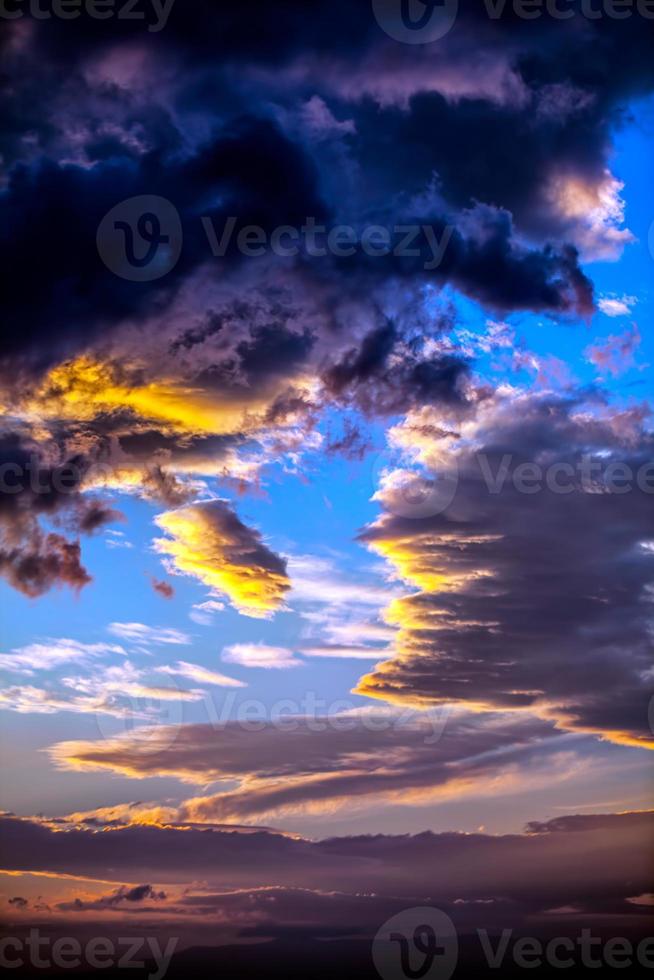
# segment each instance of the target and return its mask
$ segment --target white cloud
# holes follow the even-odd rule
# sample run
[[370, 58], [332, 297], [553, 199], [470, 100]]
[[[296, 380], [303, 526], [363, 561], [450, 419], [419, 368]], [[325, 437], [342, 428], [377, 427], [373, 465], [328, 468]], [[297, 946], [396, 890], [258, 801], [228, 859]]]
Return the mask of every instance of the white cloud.
[[550, 202], [561, 215], [571, 223], [568, 232], [579, 249], [585, 261], [615, 261], [620, 258], [626, 245], [636, 240], [629, 229], [623, 227], [625, 216], [625, 203], [621, 196], [624, 185], [607, 170], [601, 179], [593, 183], [565, 175], [553, 178], [550, 189]]
[[210, 599], [200, 603], [193, 605], [189, 615], [192, 620], [200, 625], [209, 626], [213, 624], [215, 614], [225, 610], [225, 603], [215, 599]]
[[382, 609], [395, 592], [387, 587], [347, 580], [335, 567], [332, 561], [311, 556], [296, 556], [288, 559], [288, 569], [292, 584], [292, 590], [289, 597], [291, 601], [310, 602], [323, 604], [332, 603], [346, 603], [350, 606], [370, 606]]
[[242, 643], [229, 646], [223, 651], [222, 657], [223, 661], [249, 667], [255, 667], [267, 669], [286, 669], [301, 666], [301, 661], [297, 659], [292, 651], [286, 648], [250, 643]]
[[152, 627], [139, 623], [132, 622], [128, 623], [115, 623], [108, 625], [108, 632], [125, 640], [137, 643], [142, 646], [150, 644], [160, 645], [164, 644], [179, 645], [187, 645], [191, 643], [191, 638], [185, 633], [174, 628]]
[[50, 639], [13, 650], [10, 654], [0, 655], [0, 668], [23, 674], [32, 674], [38, 670], [47, 670], [55, 668], [61, 664], [73, 662], [81, 663], [105, 654], [114, 653], [125, 655], [125, 650], [119, 645], [102, 643], [88, 644], [69, 639]]
[[158, 672], [171, 676], [180, 676], [197, 682], [226, 687], [247, 687], [246, 683], [211, 670], [200, 665], [193, 664], [185, 661], [177, 661], [173, 666], [167, 665], [157, 668]]
[[325, 645], [304, 648], [300, 651], [303, 656], [314, 658], [357, 659], [372, 660], [380, 660], [384, 658], [386, 652], [382, 649], [375, 649], [368, 647], [336, 646], [335, 645]]
[[112, 549], [120, 548], [127, 549], [132, 549], [133, 545], [130, 541], [126, 539], [124, 532], [112, 529], [107, 529], [105, 533], [105, 542], [106, 546]]
[[329, 637], [329, 642], [336, 645], [353, 646], [367, 645], [369, 643], [382, 643], [387, 644], [393, 641], [397, 631], [382, 623], [374, 621], [362, 621], [354, 620], [346, 623], [329, 623], [325, 625], [325, 632]]
[[[203, 696], [203, 692], [198, 690], [181, 690], [175, 686], [163, 687], [151, 684], [144, 680], [146, 673], [127, 661], [123, 664], [108, 667], [101, 671], [85, 677], [67, 677], [62, 679], [62, 685], [79, 693], [94, 697], [102, 701], [108, 698], [148, 699], [160, 701], [189, 701], [198, 700]], [[137, 715], [139, 709], [135, 708]]]
[[16, 685], [0, 690], [0, 707], [23, 714], [50, 714], [65, 712], [87, 715], [103, 715], [119, 718], [137, 718], [151, 722], [157, 720], [157, 709], [155, 705], [141, 704], [140, 701], [170, 702], [177, 704], [183, 701], [198, 701], [204, 694], [200, 691], [185, 691], [174, 688], [152, 687], [136, 679], [120, 681], [116, 679], [108, 682], [98, 676], [94, 682], [83, 678], [65, 678], [62, 683], [71, 691], [53, 691], [29, 685], [20, 686]]
[[395, 585], [391, 586], [386, 582], [387, 570], [383, 566], [365, 569], [369, 573], [377, 573], [382, 583], [349, 579], [339, 570], [333, 560], [311, 556], [297, 556], [289, 559], [288, 565], [292, 583], [291, 600], [299, 609], [300, 614], [309, 625], [304, 633], [304, 644], [300, 652], [309, 657], [328, 657], [373, 660], [383, 659], [386, 647], [393, 639], [395, 631], [380, 620], [380, 613], [401, 592]]
[[601, 297], [598, 302], [599, 309], [606, 315], [610, 317], [628, 316], [637, 302], [637, 297], [626, 295], [620, 297], [615, 295], [610, 295]]

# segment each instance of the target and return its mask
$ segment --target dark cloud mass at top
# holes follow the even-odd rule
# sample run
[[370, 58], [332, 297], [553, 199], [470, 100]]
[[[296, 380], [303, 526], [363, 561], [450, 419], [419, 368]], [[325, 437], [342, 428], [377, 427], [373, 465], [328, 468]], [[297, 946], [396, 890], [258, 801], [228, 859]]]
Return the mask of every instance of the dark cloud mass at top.
[[[584, 249], [607, 247], [584, 224], [585, 209], [560, 209], [561, 182], [585, 181], [591, 195], [606, 181], [610, 128], [618, 124], [628, 99], [651, 88], [650, 22], [576, 20], [569, 30], [503, 15], [501, 28], [474, 4], [463, 4], [446, 44], [434, 49], [391, 43], [364, 3], [195, 3], [174, 4], [166, 29], [152, 36], [139, 21], [23, 18], [3, 24], [7, 84], [0, 95], [7, 119], [1, 148], [0, 263], [5, 273], [1, 374], [12, 403], [60, 362], [86, 354], [119, 367], [129, 386], [159, 376], [240, 395], [243, 412], [261, 389], [270, 392], [269, 421], [291, 408], [310, 426], [317, 403], [294, 387], [298, 375], [322, 377], [325, 398], [383, 417], [425, 404], [462, 402], [469, 361], [457, 351], [427, 353], [415, 343], [416, 334], [438, 334], [438, 326], [397, 314], [396, 295], [409, 311], [423, 287], [453, 286], [496, 312], [523, 310], [587, 317], [593, 310], [593, 286], [579, 264]], [[201, 217], [210, 218], [219, 232], [232, 214], [239, 229], [253, 222], [270, 234], [279, 225], [301, 226], [308, 217], [330, 226], [429, 225], [439, 240], [447, 232], [447, 246], [436, 268], [424, 268], [432, 256], [422, 236], [412, 255], [283, 258], [245, 259], [232, 240], [221, 259], [212, 258]], [[167, 197], [179, 211], [185, 238], [180, 260], [165, 278], [143, 283], [120, 280], [105, 267], [94, 245], [99, 221], [118, 202], [143, 193]], [[123, 417], [114, 403], [80, 424], [51, 431], [60, 463], [75, 453], [85, 461], [114, 458], [117, 443], [127, 455], [149, 442], [149, 473], [161, 471], [162, 461], [192, 455], [202, 435], [161, 432], [161, 421]], [[242, 437], [236, 425], [219, 450]]]
[[[588, 313], [592, 305], [591, 285], [578, 268], [577, 249], [584, 244], [573, 216], [558, 213], [551, 200], [558, 179], [575, 178], [597, 185], [603, 180], [609, 152], [609, 131], [619, 120], [627, 98], [647, 93], [652, 83], [651, 22], [578, 20], [565, 32], [550, 23], [503, 19], [501, 28], [465, 4], [445, 46], [437, 52], [391, 44], [370, 14], [369, 4], [214, 4], [194, 2], [174, 5], [169, 23], [152, 44], [140, 26], [121, 20], [21, 21], [5, 24], [7, 68], [13, 83], [4, 92], [8, 120], [2, 153], [5, 187], [0, 200], [3, 234], [0, 255], [8, 276], [5, 323], [9, 353], [31, 352], [39, 362], [86, 345], [93, 330], [110, 330], [126, 317], [142, 318], [146, 310], [165, 308], [177, 288], [208, 255], [198, 217], [237, 215], [243, 224], [299, 224], [308, 216], [353, 224], [415, 221], [454, 226], [454, 239], [441, 267], [424, 281], [448, 282], [496, 308]], [[183, 217], [185, 243], [180, 264], [162, 284], [120, 283], [105, 269], [92, 245], [99, 220], [116, 202], [141, 193], [162, 194], [173, 202]], [[421, 262], [312, 263], [311, 276], [341, 280], [345, 289], [379, 286], [379, 279], [416, 275]], [[312, 122], [306, 107], [317, 98], [325, 111]], [[520, 131], [519, 150], [511, 137]]]
[[[2, 150], [0, 262], [8, 274], [5, 295], [5, 371], [12, 377], [18, 365], [36, 371], [102, 340], [127, 320], [138, 323], [168, 310], [179, 290], [204, 265], [210, 279], [230, 277], [243, 258], [232, 249], [213, 265], [199, 216], [206, 215], [221, 225], [230, 214], [270, 231], [280, 225], [301, 225], [308, 216], [335, 224], [431, 224], [438, 232], [451, 227], [451, 240], [438, 269], [424, 270], [425, 256], [279, 261], [294, 290], [309, 283], [317, 307], [327, 292], [342, 307], [347, 296], [378, 293], [396, 280], [405, 288], [450, 283], [494, 309], [588, 315], [593, 307], [592, 285], [579, 267], [579, 252], [590, 245], [581, 212], [566, 213], [555, 206], [563, 181], [584, 180], [591, 190], [605, 182], [611, 127], [618, 123], [629, 97], [646, 94], [652, 85], [651, 22], [577, 20], [564, 32], [547, 20], [523, 22], [505, 11], [500, 28], [478, 5], [463, 4], [446, 44], [435, 50], [391, 43], [372, 16], [368, 3], [194, 3], [174, 4], [168, 24], [153, 40], [140, 24], [120, 20], [18, 21], [5, 24], [7, 69], [13, 83], [3, 93], [8, 120]], [[165, 279], [151, 283], [121, 282], [106, 269], [93, 246], [99, 219], [119, 201], [146, 192], [170, 198], [182, 217], [184, 245], [180, 262]], [[343, 310], [338, 329], [351, 331], [351, 310]]]

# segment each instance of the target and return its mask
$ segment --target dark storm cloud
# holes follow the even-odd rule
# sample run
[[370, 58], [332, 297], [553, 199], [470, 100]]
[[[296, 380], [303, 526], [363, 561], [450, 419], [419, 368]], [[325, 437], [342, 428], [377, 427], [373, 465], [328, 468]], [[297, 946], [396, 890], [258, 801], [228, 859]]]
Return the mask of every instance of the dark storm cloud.
[[240, 436], [188, 438], [181, 446], [179, 437], [151, 431], [133, 431], [136, 427], [132, 413], [117, 412], [111, 415], [100, 416], [91, 423], [55, 422], [49, 428], [49, 438], [42, 443], [24, 423], [22, 427], [10, 420], [4, 433], [0, 434], [0, 574], [19, 590], [30, 596], [40, 596], [58, 583], [80, 588], [92, 580], [82, 563], [79, 535], [92, 536], [107, 525], [124, 519], [122, 513], [99, 498], [96, 489], [128, 472], [138, 474], [139, 492], [146, 498], [169, 507], [177, 507], [188, 502], [196, 493], [194, 485], [182, 482], [167, 466], [174, 460], [180, 466], [196, 467], [199, 460], [210, 460], [217, 466], [230, 447], [242, 441]]
[[[196, 473], [228, 473], [232, 453], [250, 438], [247, 429], [276, 427], [279, 452], [284, 452], [284, 433], [300, 432], [315, 408], [307, 398], [294, 394], [287, 377], [299, 369], [312, 341], [308, 334], [288, 323], [293, 313], [271, 296], [269, 304], [256, 302], [256, 297], [221, 306], [217, 315], [225, 325], [226, 344], [210, 345], [215, 331], [181, 346], [176, 353], [179, 392], [169, 418], [156, 416], [160, 403], [147, 384], [158, 384], [164, 406], [171, 390], [167, 380], [170, 362], [159, 332], [140, 338], [140, 361], [132, 365], [118, 342], [108, 363], [87, 360], [67, 362], [39, 388], [26, 390], [20, 372], [11, 379], [16, 389], [6, 396], [14, 411], [2, 440], [2, 491], [0, 501], [2, 559], [0, 572], [14, 585], [31, 595], [39, 595], [60, 580], [78, 587], [91, 580], [81, 564], [79, 545], [56, 533], [46, 535], [40, 522], [49, 521], [71, 535], [90, 534], [122, 515], [89, 492], [121, 487], [171, 508], [187, 504], [197, 494]], [[145, 393], [148, 402], [141, 412], [128, 404], [133, 391]], [[71, 412], [65, 400], [78, 384], [85, 390]], [[112, 403], [105, 400], [108, 388], [122, 392]], [[212, 426], [228, 429], [224, 435], [212, 434]], [[43, 413], [35, 430], [30, 420]], [[81, 404], [83, 418], [75, 417]], [[222, 422], [221, 404], [227, 421]]]
[[575, 243], [585, 214], [565, 215], [556, 205], [556, 178], [575, 178], [590, 188], [602, 185], [609, 167], [612, 133], [625, 120], [628, 100], [649, 94], [654, 85], [651, 51], [654, 23], [637, 15], [620, 21], [603, 16], [592, 21], [580, 15], [564, 24], [545, 15], [537, 20], [520, 20], [507, 2], [500, 20], [490, 21], [481, 2], [460, 3], [457, 22], [445, 39], [422, 48], [377, 40], [362, 49], [362, 57], [356, 64], [344, 57], [320, 89], [339, 115], [345, 110], [356, 127], [356, 137], [349, 139], [352, 157], [367, 177], [363, 194], [367, 205], [376, 200], [407, 200], [424, 193], [432, 181], [448, 206], [464, 210], [480, 203], [509, 211], [519, 232], [540, 241], [550, 239]]
[[[430, 359], [409, 349], [396, 325], [389, 322], [365, 334], [359, 346], [348, 349], [341, 359], [326, 369], [323, 378], [328, 394], [335, 400], [353, 404], [369, 415], [388, 415], [405, 411], [417, 405], [441, 402], [465, 403], [460, 383], [468, 376], [468, 365], [461, 357], [436, 355]], [[391, 360], [393, 352], [397, 355]]]
[[81, 495], [81, 482], [88, 463], [76, 454], [68, 456], [54, 452], [55, 460], [59, 455], [59, 463], [39, 452], [39, 446], [20, 432], [9, 431], [0, 438], [0, 574], [14, 587], [30, 597], [40, 596], [54, 586], [64, 584], [78, 590], [90, 582], [91, 578], [81, 562], [81, 549], [78, 539], [70, 540], [56, 531], [45, 530], [40, 521], [44, 519], [72, 535], [89, 535], [121, 517], [119, 513], [95, 498]]
[[[210, 250], [199, 218], [203, 215], [223, 223], [230, 213], [241, 215], [246, 224], [257, 224], [269, 229], [286, 222], [301, 223], [307, 213], [320, 216], [323, 212], [311, 166], [302, 153], [270, 121], [248, 118], [237, 121], [187, 160], [151, 153], [136, 162], [109, 160], [89, 168], [45, 160], [30, 166], [18, 165], [11, 173], [7, 189], [0, 196], [1, 221], [0, 260], [7, 274], [5, 294], [5, 355], [26, 351], [40, 363], [90, 344], [96, 332], [130, 316], [140, 317], [165, 308], [176, 288], [200, 263], [210, 258]], [[185, 238], [181, 260], [162, 283], [131, 283], [118, 278], [106, 268], [94, 244], [100, 219], [118, 202], [140, 194], [155, 194], [171, 199], [182, 215]], [[218, 210], [211, 202], [219, 198], [226, 203]]]
[[[10, 24], [12, 58], [13, 152], [5, 152], [8, 184], [0, 205], [14, 244], [0, 244], [3, 267], [8, 270], [8, 347], [16, 352], [38, 346], [46, 363], [55, 330], [54, 351], [74, 349], [126, 317], [166, 309], [174, 293], [208, 253], [198, 219], [205, 212], [220, 221], [234, 213], [242, 225], [300, 225], [307, 216], [358, 225], [408, 219], [440, 229], [453, 223], [453, 236], [439, 268], [428, 274], [422, 260], [311, 263], [311, 275], [343, 281], [345, 291], [379, 285], [394, 277], [415, 282], [451, 283], [492, 308], [587, 313], [592, 309], [592, 288], [579, 268], [576, 246], [587, 246], [588, 229], [577, 235], [585, 211], [565, 214], [556, 206], [557, 180], [578, 179], [593, 189], [605, 180], [611, 131], [627, 98], [648, 92], [654, 79], [648, 45], [653, 24], [634, 17], [626, 21], [578, 19], [567, 32], [545, 19], [524, 22], [506, 12], [498, 23], [466, 4], [445, 42], [423, 51], [389, 42], [366, 4], [313, 4], [309, 15], [297, 4], [214, 5], [198, 2], [174, 6], [170, 22], [155, 43], [139, 23], [89, 20]], [[168, 197], [182, 213], [186, 241], [179, 265], [162, 283], [120, 283], [103, 267], [93, 245], [99, 220], [118, 201], [144, 192]], [[296, 122], [318, 91], [326, 119], [351, 119], [350, 128], [334, 137], [343, 149], [338, 167], [331, 149]], [[406, 71], [414, 71], [403, 104], [386, 97], [372, 83], [386, 77], [389, 94], [402, 90]], [[29, 50], [44, 76], [35, 89], [20, 60]], [[468, 70], [472, 51], [478, 54], [491, 81]], [[130, 59], [139, 56], [138, 86], [129, 86]], [[531, 249], [519, 243], [526, 232], [537, 243]], [[427, 199], [436, 186], [440, 207]], [[178, 69], [174, 80], [165, 71], [171, 62]], [[460, 90], [467, 74], [473, 88]]]
[[44, 533], [38, 526], [34, 525], [23, 536], [21, 542], [13, 546], [9, 543], [0, 543], [0, 573], [14, 588], [28, 596], [35, 597], [42, 595], [56, 585], [67, 585], [77, 591], [91, 581], [91, 577], [81, 563], [81, 549], [78, 541], [70, 541], [55, 533]]
[[[306, 362], [316, 339], [307, 330], [297, 331], [287, 322], [292, 311], [284, 308], [282, 304], [273, 302], [269, 317], [260, 322], [263, 312], [254, 302], [238, 300], [229, 311], [229, 315], [212, 314], [207, 328], [185, 333], [182, 339], [173, 341], [173, 348], [185, 347], [188, 352], [201, 345], [224, 329], [231, 340], [236, 330], [243, 336], [234, 345], [231, 351], [216, 363], [205, 364], [195, 378], [198, 383], [219, 388], [226, 392], [233, 390], [239, 393], [248, 388], [260, 389], [291, 375]], [[199, 356], [206, 357], [206, 346]]]
[[[420, 48], [391, 43], [377, 24], [368, 3], [312, 3], [308, 9], [294, 3], [275, 5], [274, 13], [265, 2], [248, 5], [195, 2], [174, 6], [169, 24], [156, 41], [179, 64], [181, 81], [177, 95], [183, 109], [219, 110], [251, 100], [267, 101], [271, 87], [280, 103], [322, 91], [327, 99], [349, 104], [345, 114], [355, 119], [357, 137], [352, 139], [368, 174], [401, 193], [424, 188], [435, 171], [441, 175], [450, 200], [464, 206], [476, 200], [507, 207], [528, 223], [528, 205], [548, 177], [551, 165], [599, 180], [606, 160], [609, 128], [615, 121], [622, 101], [647, 91], [654, 79], [651, 63], [652, 22], [635, 16], [625, 20], [576, 18], [570, 25], [545, 16], [537, 20], [520, 20], [506, 4], [500, 20], [491, 22], [481, 3], [461, 3], [456, 25], [442, 42]], [[72, 23], [39, 25], [34, 42], [42, 58], [57, 64], [82, 62], [89, 52], [113, 50], [129, 41], [148, 46], [141, 26], [118, 21], [98, 23], [83, 18]], [[379, 88], [370, 87], [386, 71], [388, 92], [402, 91], [405, 71], [417, 65], [423, 70], [402, 110], [380, 100]], [[463, 99], [457, 96], [459, 75], [475, 79], [478, 62], [482, 78], [502, 66], [496, 93], [488, 82], [465, 90]], [[235, 86], [228, 69], [237, 64], [246, 85]], [[267, 91], [257, 83], [256, 70], [266, 70]], [[516, 130], [521, 130], [520, 153], [513, 152]], [[430, 77], [440, 79], [440, 90], [430, 91]], [[401, 154], [401, 167], [395, 166], [394, 153]], [[315, 68], [301, 71], [313, 59]]]
[[[122, 514], [98, 500], [88, 498], [76, 500], [73, 505], [72, 528], [86, 534], [91, 534], [108, 524], [122, 519]], [[66, 525], [72, 525], [69, 520]]]
[[368, 334], [363, 340], [359, 349], [350, 351], [342, 362], [333, 366], [327, 374], [328, 383], [334, 391], [339, 392], [351, 384], [357, 384], [384, 370], [389, 356], [397, 339], [397, 335], [394, 326], [389, 323]]
[[[615, 413], [595, 400], [547, 394], [496, 396], [481, 403], [461, 445], [451, 444], [449, 457], [409, 421], [403, 429], [407, 442], [421, 448], [428, 466], [442, 475], [458, 465], [458, 483], [451, 503], [433, 516], [399, 516], [391, 487], [380, 495], [387, 510], [360, 538], [395, 564], [401, 576], [420, 590], [394, 604], [393, 619], [401, 627], [395, 659], [390, 659], [360, 681], [358, 692], [403, 703], [453, 701], [495, 709], [528, 708], [554, 720], [562, 727], [596, 732], [618, 741], [652, 744], [646, 711], [651, 692], [652, 638], [652, 594], [654, 515], [651, 481], [654, 470], [654, 444], [645, 409]], [[521, 483], [522, 473], [531, 474], [531, 482]]]
[[[85, 168], [48, 162], [15, 168], [0, 203], [5, 233], [0, 243], [0, 260], [7, 271], [5, 373], [15, 366], [15, 355], [26, 354], [38, 365], [47, 367], [52, 360], [88, 346], [103, 332], [131, 316], [137, 319], [164, 313], [188, 275], [212, 258], [200, 217], [209, 217], [222, 230], [230, 214], [239, 215], [238, 230], [253, 224], [269, 232], [282, 224], [300, 228], [308, 216], [325, 216], [308, 160], [269, 121], [247, 120], [202, 149], [189, 162], [167, 161], [149, 155], [134, 165], [110, 161]], [[528, 309], [587, 314], [592, 308], [592, 287], [578, 266], [575, 248], [528, 250], [515, 243], [508, 213], [478, 209], [468, 221], [467, 231], [451, 230], [441, 264], [432, 272], [424, 270], [433, 254], [418, 250], [418, 257], [378, 256], [355, 262], [303, 259], [301, 275], [319, 286], [344, 280], [349, 291], [381, 286], [386, 280], [444, 283], [451, 281], [468, 294], [499, 310]], [[115, 203], [142, 194], [157, 194], [174, 202], [182, 216], [184, 243], [180, 261], [164, 279], [146, 283], [120, 281], [104, 265], [95, 247], [95, 233], [101, 218]], [[273, 332], [270, 324], [236, 351], [249, 374], [263, 373], [276, 364], [291, 368], [313, 348], [311, 336]], [[233, 265], [246, 261], [233, 238], [220, 264], [221, 276]], [[449, 226], [446, 217], [425, 218], [441, 237]], [[219, 196], [224, 202], [219, 212], [210, 202]], [[186, 346], [194, 339], [187, 333], [180, 343]]]

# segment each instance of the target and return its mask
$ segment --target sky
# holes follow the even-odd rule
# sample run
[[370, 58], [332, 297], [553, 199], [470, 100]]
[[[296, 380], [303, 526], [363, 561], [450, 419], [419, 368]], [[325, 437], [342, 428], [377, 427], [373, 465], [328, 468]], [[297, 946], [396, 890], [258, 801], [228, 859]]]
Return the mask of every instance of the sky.
[[1, 380], [0, 550], [2, 783], [0, 905], [9, 928], [118, 929], [132, 918], [173, 931], [185, 946], [243, 940], [248, 934], [373, 935], [386, 918], [416, 901], [439, 904], [463, 928], [558, 921], [644, 928], [651, 903], [654, 581], [653, 283], [654, 279], [654, 72], [649, 19], [524, 20], [507, 8], [499, 19], [463, 2], [443, 36], [406, 39], [390, 3], [241, 4], [176, 1], [162, 26], [149, 8], [143, 21], [15, 17], [0, 36], [10, 82], [0, 93], [6, 125], [0, 140], [0, 263], [7, 273]]

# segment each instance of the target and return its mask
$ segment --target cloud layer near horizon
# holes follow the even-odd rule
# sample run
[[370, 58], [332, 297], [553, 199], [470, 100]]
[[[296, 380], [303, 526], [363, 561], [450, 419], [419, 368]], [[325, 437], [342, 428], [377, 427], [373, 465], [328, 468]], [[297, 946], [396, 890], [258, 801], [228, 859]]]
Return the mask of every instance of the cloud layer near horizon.
[[[643, 922], [643, 909], [630, 900], [646, 894], [651, 884], [651, 868], [644, 860], [652, 830], [652, 812], [560, 817], [549, 822], [529, 824], [524, 833], [494, 837], [482, 834], [434, 834], [332, 838], [315, 842], [264, 831], [253, 832], [187, 825], [109, 827], [101, 831], [63, 823], [5, 817], [0, 820], [6, 870], [55, 875], [66, 874], [107, 883], [107, 875], [124, 888], [107, 896], [114, 906], [129, 887], [124, 882], [153, 882], [170, 894], [170, 913], [183, 921], [183, 915], [225, 915], [228, 923], [241, 924], [238, 895], [274, 885], [281, 900], [289, 905], [276, 917], [265, 916], [261, 925], [300, 925], [307, 902], [324, 912], [328, 924], [353, 926], [364, 932], [382, 921], [388, 901], [428, 900], [469, 924], [518, 926], [533, 916], [550, 912], [552, 922], [573, 912], [579, 917], [603, 912], [623, 921]], [[157, 894], [149, 909], [158, 917], [165, 909], [165, 901]], [[92, 905], [67, 910], [69, 915], [97, 911]], [[195, 881], [205, 883], [180, 894], [179, 887]], [[367, 894], [387, 901], [370, 905], [361, 898]], [[254, 923], [259, 924], [259, 901], [253, 897]], [[317, 928], [319, 923], [310, 915], [310, 927]], [[139, 901], [139, 915], [148, 912]]]

